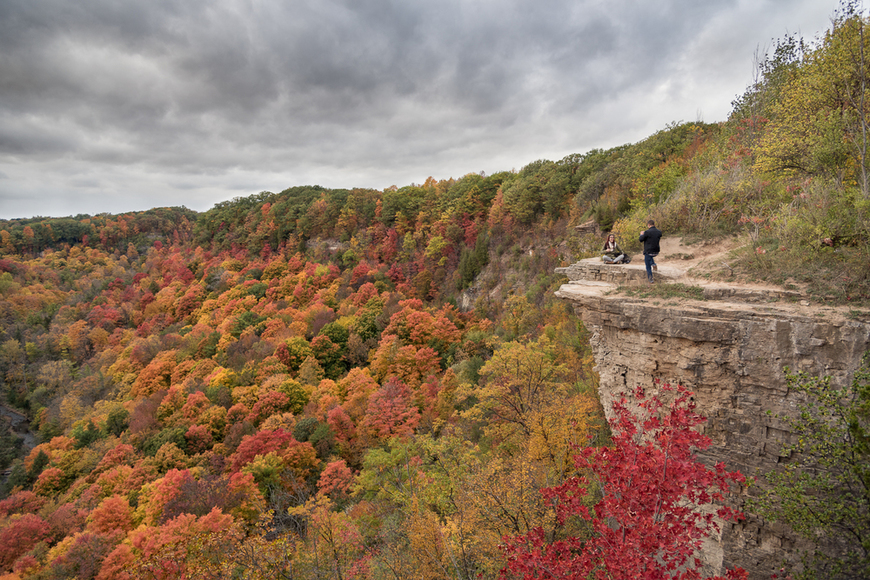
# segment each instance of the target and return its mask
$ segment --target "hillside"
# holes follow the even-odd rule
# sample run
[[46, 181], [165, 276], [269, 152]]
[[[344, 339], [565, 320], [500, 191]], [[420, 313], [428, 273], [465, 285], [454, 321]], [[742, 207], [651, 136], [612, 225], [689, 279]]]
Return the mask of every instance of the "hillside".
[[[722, 124], [674, 123], [639, 143], [531, 163], [520, 170], [439, 180], [380, 190], [302, 186], [230, 200], [200, 214], [178, 206], [139, 213], [0, 221], [0, 390], [8, 407], [28, 416], [37, 444], [31, 449], [8, 427], [0, 425], [0, 467], [9, 469], [0, 497], [0, 573], [23, 579], [64, 578], [496, 578], [506, 568], [505, 537], [538, 538], [543, 546], [598, 537], [590, 526], [560, 516], [544, 495], [582, 475], [571, 457], [577, 449], [601, 450], [612, 440], [598, 396], [588, 331], [554, 293], [565, 279], [554, 269], [600, 253], [603, 232], [613, 231], [625, 249], [638, 252], [637, 235], [651, 216], [666, 234], [661, 266], [686, 269], [698, 285], [724, 283], [795, 289], [815, 303], [860, 308], [870, 300], [870, 181], [865, 154], [867, 122], [855, 91], [870, 79], [870, 62], [852, 60], [844, 50], [866, 40], [864, 19], [848, 15], [812, 46], [785, 39], [761, 65], [762, 74]], [[594, 507], [604, 494], [591, 486], [575, 504]], [[583, 233], [574, 226], [593, 220], [597, 233]]]

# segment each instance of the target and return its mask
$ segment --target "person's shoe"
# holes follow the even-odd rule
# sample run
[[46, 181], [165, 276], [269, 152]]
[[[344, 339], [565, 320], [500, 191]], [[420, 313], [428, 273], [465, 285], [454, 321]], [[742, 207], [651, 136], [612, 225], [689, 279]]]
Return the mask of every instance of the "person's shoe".
[[652, 270], [655, 271], [657, 271], [657, 265], [655, 264], [652, 265]]

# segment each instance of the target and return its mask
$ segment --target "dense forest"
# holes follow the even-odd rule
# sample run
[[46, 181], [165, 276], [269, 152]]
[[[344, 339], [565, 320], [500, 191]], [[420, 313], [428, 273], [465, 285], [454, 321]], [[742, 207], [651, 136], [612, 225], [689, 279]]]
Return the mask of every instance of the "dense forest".
[[[531, 163], [517, 171], [437, 180], [379, 191], [306, 186], [234, 199], [200, 214], [178, 206], [137, 213], [0, 221], [0, 380], [5, 407], [28, 416], [36, 446], [0, 423], [0, 467], [6, 469], [0, 500], [0, 578], [75, 578], [426, 578], [569, 577], [576, 572], [537, 577], [535, 559], [571, 537], [576, 554], [605, 533], [576, 515], [606, 504], [603, 487], [569, 487], [599, 464], [575, 459], [618, 446], [628, 426], [612, 431], [603, 419], [586, 329], [552, 293], [564, 281], [553, 269], [597, 254], [603, 241], [595, 234], [578, 234], [574, 226], [594, 220], [600, 231], [614, 231], [624, 249], [638, 250], [637, 234], [650, 216], [668, 234], [690, 239], [736, 237], [744, 243], [721, 276], [799, 287], [821, 300], [862, 306], [870, 300], [870, 141], [870, 41], [865, 18], [845, 10], [820, 39], [784, 38], [758, 64], [758, 75], [723, 123], [674, 123], [639, 143]], [[606, 552], [600, 552], [590, 571], [606, 566]], [[575, 517], [565, 517], [560, 505], [575, 505]]]

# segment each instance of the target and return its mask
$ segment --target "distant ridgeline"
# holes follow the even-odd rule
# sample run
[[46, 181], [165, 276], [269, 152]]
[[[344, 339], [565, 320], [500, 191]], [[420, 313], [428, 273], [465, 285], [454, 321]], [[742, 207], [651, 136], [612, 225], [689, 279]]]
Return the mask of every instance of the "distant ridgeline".
[[83, 215], [59, 218], [47, 218], [39, 217], [24, 219], [0, 220], [0, 251], [7, 255], [35, 255], [46, 249], [61, 249], [65, 247], [79, 245], [97, 248], [107, 251], [127, 251], [129, 245], [144, 251], [156, 241], [166, 244], [188, 239], [199, 214], [183, 207], [172, 207], [117, 215], [99, 214], [95, 216]]
[[517, 171], [489, 175], [469, 174], [459, 179], [436, 180], [430, 177], [424, 184], [379, 190], [361, 189], [329, 189], [317, 186], [294, 187], [279, 193], [265, 192], [220, 203], [202, 214], [183, 208], [160, 208], [127, 214], [0, 220], [0, 248], [7, 253], [37, 253], [45, 249], [80, 244], [109, 251], [126, 251], [129, 243], [141, 252], [158, 239], [164, 244], [179, 241], [221, 251], [243, 246], [256, 256], [268, 245], [273, 250], [313, 238], [332, 238], [346, 242], [365, 233], [376, 237], [383, 230], [394, 229], [402, 235], [415, 228], [434, 229], [448, 245], [465, 241], [468, 228], [528, 226], [539, 223], [550, 224], [594, 211], [603, 227], [609, 227], [617, 216], [628, 211], [633, 194], [630, 181], [673, 159], [683, 159], [720, 131], [716, 125], [694, 124], [674, 125], [636, 145], [571, 155], [558, 162], [539, 160]]

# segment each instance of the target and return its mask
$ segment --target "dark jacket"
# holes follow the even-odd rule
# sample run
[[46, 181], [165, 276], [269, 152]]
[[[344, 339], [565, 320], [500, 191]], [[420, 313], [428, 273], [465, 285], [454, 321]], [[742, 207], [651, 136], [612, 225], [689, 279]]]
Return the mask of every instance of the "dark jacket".
[[660, 252], [660, 247], [659, 242], [663, 233], [654, 226], [652, 226], [640, 234], [639, 241], [644, 243], [643, 254], [656, 255]]

